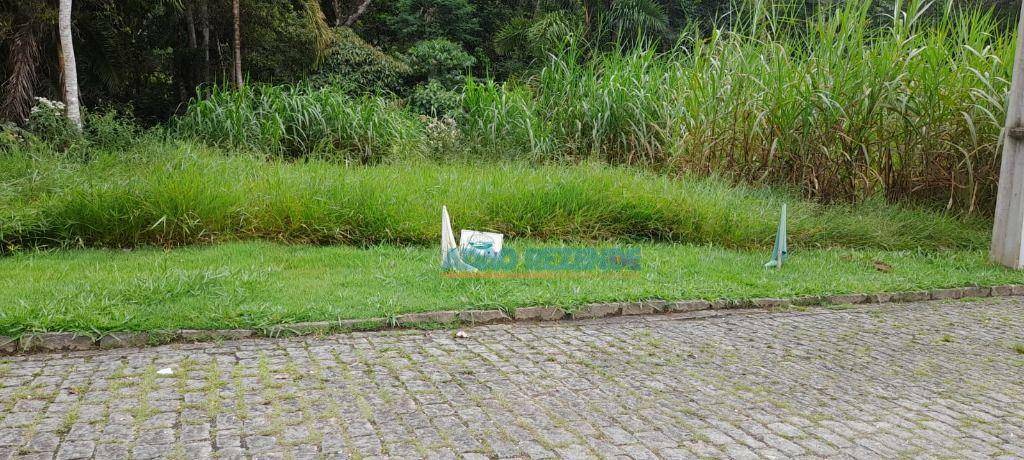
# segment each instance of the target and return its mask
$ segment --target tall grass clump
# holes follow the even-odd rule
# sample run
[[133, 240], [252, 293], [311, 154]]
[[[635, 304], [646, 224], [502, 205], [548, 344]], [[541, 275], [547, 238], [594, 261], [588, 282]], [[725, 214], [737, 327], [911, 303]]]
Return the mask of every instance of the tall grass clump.
[[507, 84], [503, 85], [470, 83], [466, 86], [464, 133], [469, 137], [471, 145], [483, 151], [515, 149], [541, 159], [600, 159], [610, 163], [649, 164], [664, 163], [674, 150], [686, 108], [679, 104], [675, 95], [680, 82], [673, 62], [651, 50], [642, 50], [629, 53], [618, 51], [585, 60], [579, 50], [572, 48], [556, 58], [526, 85]]
[[782, 184], [824, 201], [857, 201], [877, 197], [928, 202], [968, 213], [991, 208], [997, 176], [999, 135], [1013, 52], [1013, 39], [988, 12], [932, 6], [916, 1], [898, 5], [881, 21], [871, 14], [870, 2], [847, 2], [804, 20], [783, 9], [756, 6], [742, 12], [729, 29], [718, 29], [705, 36], [687, 36], [671, 51], [659, 54], [647, 49], [611, 52], [586, 59], [575, 48], [558, 55], [535, 77], [521, 85], [472, 84], [467, 87], [465, 133], [480, 150], [518, 149], [546, 159], [597, 158], [616, 163], [645, 164], [676, 171], [711, 172], [756, 183]]
[[714, 108], [710, 110], [687, 110], [685, 145], [674, 161], [685, 169], [727, 171], [752, 181], [794, 184], [808, 195], [829, 200], [861, 199], [873, 195], [938, 202], [950, 208], [971, 212], [991, 204], [998, 172], [998, 144], [1013, 48], [1012, 40], [989, 14], [976, 11], [955, 12], [951, 9], [926, 16], [926, 5], [915, 1], [902, 10], [898, 7], [883, 27], [870, 27], [869, 2], [847, 2], [839, 11], [818, 15], [797, 28], [787, 27], [777, 16], [767, 15], [767, 20], [693, 44], [680, 68], [690, 76], [679, 95], [684, 106]]
[[145, 148], [98, 153], [87, 162], [40, 156], [0, 156], [0, 244], [3, 248], [80, 246], [97, 247], [173, 246], [247, 239], [316, 244], [437, 244], [441, 204], [449, 207], [457, 227], [499, 231], [512, 237], [553, 241], [602, 242], [673, 242], [747, 248], [770, 246], [781, 202], [790, 203], [790, 237], [792, 246], [897, 249], [983, 248], [988, 236], [986, 223], [877, 203], [829, 207], [770, 190], [738, 187], [716, 178], [669, 177], [629, 167], [613, 167], [597, 163], [540, 166], [508, 161], [501, 165], [413, 160], [366, 166], [348, 166], [329, 161], [290, 162], [243, 154], [227, 155], [200, 145], [153, 144]]
[[329, 87], [323, 88], [249, 85], [234, 91], [214, 87], [205, 98], [192, 103], [184, 116], [177, 119], [176, 128], [178, 133], [222, 146], [248, 149], [287, 157], [324, 156], [362, 163], [418, 152], [426, 145], [423, 123], [413, 114], [390, 100], [379, 97], [350, 97], [341, 90]]

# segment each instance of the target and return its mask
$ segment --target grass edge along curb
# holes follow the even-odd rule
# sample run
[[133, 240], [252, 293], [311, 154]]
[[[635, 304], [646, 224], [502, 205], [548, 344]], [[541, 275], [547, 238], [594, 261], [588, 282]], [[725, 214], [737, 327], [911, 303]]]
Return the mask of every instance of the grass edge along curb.
[[835, 305], [872, 304], [993, 297], [1024, 296], [1024, 285], [1008, 285], [967, 287], [865, 294], [844, 294], [787, 298], [769, 298], [667, 301], [657, 300], [593, 303], [584, 305], [570, 313], [559, 307], [528, 307], [518, 308], [510, 314], [504, 310], [472, 310], [411, 313], [389, 318], [379, 318], [282, 324], [259, 329], [191, 330], [137, 332], [113, 332], [97, 337], [71, 332], [26, 333], [17, 338], [0, 336], [0, 356], [32, 352], [56, 352], [153, 346], [174, 343], [190, 343], [213, 342], [263, 337], [270, 338], [386, 330], [391, 329], [435, 329], [466, 325], [473, 326], [509, 322], [532, 323], [544, 321], [579, 320], [618, 316], [688, 313], [707, 311], [745, 309], [772, 309]]

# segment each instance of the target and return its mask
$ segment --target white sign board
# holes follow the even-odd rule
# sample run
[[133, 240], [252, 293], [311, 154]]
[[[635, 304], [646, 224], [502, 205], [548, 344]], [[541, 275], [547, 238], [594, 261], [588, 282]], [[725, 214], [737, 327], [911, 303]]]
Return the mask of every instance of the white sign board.
[[459, 247], [463, 252], [467, 252], [471, 251], [483, 256], [489, 256], [493, 257], [500, 254], [503, 246], [503, 235], [499, 233], [483, 232], [463, 229], [460, 234]]

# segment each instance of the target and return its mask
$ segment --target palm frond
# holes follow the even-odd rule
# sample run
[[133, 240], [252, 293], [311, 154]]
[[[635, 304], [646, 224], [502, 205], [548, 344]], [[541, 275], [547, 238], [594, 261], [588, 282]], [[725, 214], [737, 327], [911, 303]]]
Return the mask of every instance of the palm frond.
[[0, 105], [0, 115], [5, 119], [19, 123], [23, 123], [27, 118], [33, 103], [34, 91], [34, 86], [39, 58], [39, 48], [34, 24], [27, 21], [17, 25], [10, 46], [7, 67], [9, 71], [9, 75], [2, 88], [3, 99]]
[[615, 27], [622, 35], [629, 34], [652, 36], [663, 33], [668, 29], [669, 21], [665, 7], [656, 0], [618, 0], [613, 3], [609, 16]]

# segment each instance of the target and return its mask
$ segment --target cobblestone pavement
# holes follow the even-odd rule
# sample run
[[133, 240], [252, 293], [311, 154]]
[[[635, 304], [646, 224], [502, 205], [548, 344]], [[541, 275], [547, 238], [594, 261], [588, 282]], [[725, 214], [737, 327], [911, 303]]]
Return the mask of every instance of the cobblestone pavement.
[[148, 349], [12, 357], [0, 363], [0, 457], [61, 458], [243, 457], [280, 458], [628, 457], [632, 458], [751, 457], [1024, 457], [1024, 354], [1013, 345], [1024, 344], [1024, 303], [1013, 298], [978, 301], [731, 315], [694, 320], [678, 316], [639, 317], [536, 325], [505, 325], [467, 329], [468, 337], [456, 339], [451, 331], [361, 333], [320, 338], [266, 339], [214, 344], [174, 345]]

